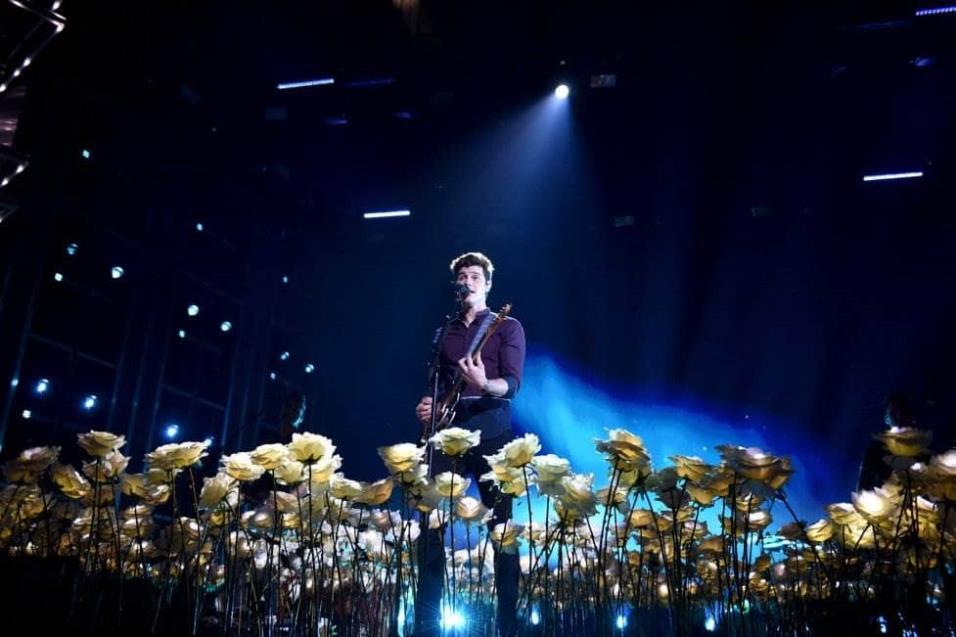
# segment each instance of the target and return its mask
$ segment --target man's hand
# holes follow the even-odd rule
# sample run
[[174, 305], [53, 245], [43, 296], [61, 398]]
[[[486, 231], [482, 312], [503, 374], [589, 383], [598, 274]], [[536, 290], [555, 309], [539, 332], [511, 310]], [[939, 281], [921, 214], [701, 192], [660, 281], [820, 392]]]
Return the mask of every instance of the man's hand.
[[479, 356], [477, 357], [466, 356], [458, 361], [459, 367], [463, 376], [467, 382], [481, 390], [485, 388], [488, 381], [483, 362]]
[[429, 425], [431, 421], [432, 405], [433, 400], [431, 396], [424, 396], [417, 405], [415, 410], [417, 418], [423, 426]]

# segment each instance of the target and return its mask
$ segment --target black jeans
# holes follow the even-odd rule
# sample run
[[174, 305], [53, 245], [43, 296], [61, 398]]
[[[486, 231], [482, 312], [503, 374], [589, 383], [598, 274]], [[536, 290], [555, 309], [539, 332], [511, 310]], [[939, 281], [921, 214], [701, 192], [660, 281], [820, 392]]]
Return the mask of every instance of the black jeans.
[[[445, 566], [444, 529], [430, 531], [425, 523], [419, 541], [419, 578], [415, 609], [416, 635], [440, 635], [440, 607]], [[503, 494], [490, 482], [477, 481], [481, 475], [491, 470], [483, 456], [493, 454], [514, 438], [510, 429], [506, 432], [489, 439], [483, 437], [480, 444], [455, 461], [454, 468], [459, 475], [470, 476], [477, 482], [482, 503], [494, 512], [488, 524], [489, 531], [497, 524], [506, 522], [512, 516], [512, 496]], [[495, 586], [497, 593], [497, 611], [496, 622], [499, 636], [510, 636], [516, 634], [516, 613], [520, 569], [518, 553], [508, 554], [497, 552], [495, 558]], [[432, 458], [432, 475], [451, 470], [453, 461], [436, 450]], [[468, 429], [481, 429], [480, 414], [455, 425]]]

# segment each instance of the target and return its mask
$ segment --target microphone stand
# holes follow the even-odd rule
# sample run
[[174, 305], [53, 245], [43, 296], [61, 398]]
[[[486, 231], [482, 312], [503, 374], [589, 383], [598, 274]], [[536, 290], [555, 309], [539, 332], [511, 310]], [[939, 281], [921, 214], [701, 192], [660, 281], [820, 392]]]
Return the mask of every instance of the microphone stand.
[[[437, 422], [437, 409], [439, 398], [439, 386], [441, 378], [443, 348], [449, 325], [456, 315], [460, 313], [463, 299], [462, 295], [456, 295], [455, 307], [452, 313], [446, 316], [444, 321], [436, 336], [433, 346], [433, 354], [429, 369], [432, 403], [432, 408], [429, 426], [424, 439], [426, 443], [435, 435]], [[428, 443], [428, 453], [429, 479], [434, 477], [433, 461], [434, 446]]]

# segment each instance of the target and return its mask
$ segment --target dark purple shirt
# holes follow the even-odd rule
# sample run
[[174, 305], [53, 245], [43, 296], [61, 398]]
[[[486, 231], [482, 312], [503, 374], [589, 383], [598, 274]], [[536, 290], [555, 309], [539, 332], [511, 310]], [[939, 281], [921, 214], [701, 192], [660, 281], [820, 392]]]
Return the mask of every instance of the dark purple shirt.
[[[508, 392], [503, 398], [513, 398], [519, 389], [524, 364], [526, 349], [524, 330], [519, 321], [508, 316], [489, 338], [481, 352], [481, 356], [488, 380], [503, 378], [508, 383]], [[455, 319], [449, 324], [443, 348], [443, 369], [452, 371], [445, 376], [446, 383], [458, 366], [458, 360], [464, 357], [475, 336], [490, 310], [486, 309], [476, 315], [475, 319], [466, 327], [461, 317]], [[481, 389], [466, 383], [462, 393], [463, 397], [482, 395]]]

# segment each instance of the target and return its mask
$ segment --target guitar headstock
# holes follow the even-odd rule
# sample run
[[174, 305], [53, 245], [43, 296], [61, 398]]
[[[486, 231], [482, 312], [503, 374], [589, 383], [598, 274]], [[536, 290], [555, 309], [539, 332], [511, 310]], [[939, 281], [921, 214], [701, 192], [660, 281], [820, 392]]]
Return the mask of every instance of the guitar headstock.
[[497, 320], [501, 321], [508, 317], [511, 311], [512, 307], [511, 303], [506, 303], [497, 313]]

